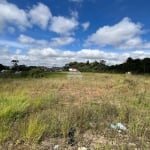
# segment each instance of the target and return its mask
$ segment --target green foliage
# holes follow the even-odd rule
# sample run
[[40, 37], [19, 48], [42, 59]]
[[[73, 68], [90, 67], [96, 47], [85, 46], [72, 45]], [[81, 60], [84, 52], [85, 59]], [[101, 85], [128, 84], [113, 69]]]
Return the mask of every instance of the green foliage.
[[103, 60], [91, 62], [87, 61], [86, 63], [80, 62], [70, 62], [70, 63], [65, 65], [64, 67], [64, 71], [65, 69], [66, 71], [71, 67], [77, 68], [79, 71], [84, 72], [115, 72], [122, 73], [129, 72], [129, 71], [137, 74], [142, 73], [150, 73], [150, 58], [144, 58], [143, 60], [141, 59], [136, 59], [128, 58], [125, 62], [121, 64], [111, 65], [112, 66], [105, 64], [107, 63]]
[[0, 128], [0, 143], [1, 143], [11, 136], [10, 134], [9, 125], [8, 126], [7, 122], [3, 121], [5, 120], [0, 119], [0, 125], [1, 123]]
[[64, 67], [64, 70], [68, 71], [69, 68], [74, 67], [72, 68], [77, 68], [79, 71], [84, 72], [105, 72], [107, 68], [107, 65], [106, 65], [104, 60], [99, 61], [101, 62], [94, 61], [96, 62], [91, 62], [91, 64], [88, 60], [86, 63], [80, 62], [72, 62], [68, 64], [67, 63]]
[[28, 124], [27, 128], [25, 132], [25, 137], [24, 135], [25, 140], [29, 141], [30, 142], [38, 142], [41, 138], [43, 136], [45, 129], [46, 131], [47, 125], [42, 122], [42, 120], [39, 120], [38, 116], [34, 116], [30, 118]]
[[38, 68], [33, 68], [35, 69], [31, 69], [28, 74], [29, 77], [35, 78], [39, 78], [44, 77], [45, 74], [44, 74], [42, 70]]
[[4, 70], [8, 70], [10, 68], [7, 66], [3, 66], [5, 65], [0, 64], [0, 71]]

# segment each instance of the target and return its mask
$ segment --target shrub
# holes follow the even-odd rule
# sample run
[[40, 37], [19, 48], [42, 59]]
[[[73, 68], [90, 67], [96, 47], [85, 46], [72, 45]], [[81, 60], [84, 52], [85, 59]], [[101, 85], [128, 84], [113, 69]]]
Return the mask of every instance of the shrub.
[[29, 77], [36, 78], [40, 78], [45, 76], [45, 75], [42, 70], [38, 68], [33, 68], [35, 69], [31, 69], [29, 72]]

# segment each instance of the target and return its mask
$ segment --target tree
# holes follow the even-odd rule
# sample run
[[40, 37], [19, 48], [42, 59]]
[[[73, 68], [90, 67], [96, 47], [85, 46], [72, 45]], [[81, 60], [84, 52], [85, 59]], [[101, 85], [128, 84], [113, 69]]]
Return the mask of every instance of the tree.
[[12, 60], [11, 62], [13, 65], [12, 69], [16, 71], [17, 71], [18, 67], [19, 60]]
[[104, 60], [100, 60], [100, 64], [103, 65], [107, 64], [106, 63], [106, 61]]
[[128, 57], [126, 61], [126, 63], [130, 63], [129, 64], [133, 62], [134, 60], [130, 57]]
[[7, 69], [6, 68], [4, 65], [0, 64], [0, 71], [3, 70]]
[[86, 65], [87, 65], [91, 64], [89, 62], [89, 60], [87, 60]]
[[19, 60], [12, 60], [11, 62], [13, 65], [14, 66], [18, 66]]

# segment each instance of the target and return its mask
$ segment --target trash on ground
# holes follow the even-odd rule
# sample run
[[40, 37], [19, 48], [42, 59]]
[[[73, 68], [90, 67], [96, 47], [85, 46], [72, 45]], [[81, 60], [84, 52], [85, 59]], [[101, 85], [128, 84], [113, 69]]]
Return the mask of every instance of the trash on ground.
[[87, 150], [87, 148], [85, 147], [78, 147], [78, 150]]
[[111, 124], [111, 128], [114, 129], [118, 130], [119, 132], [124, 131], [128, 130], [127, 129], [126, 126], [121, 123], [116, 123], [118, 124]]
[[58, 150], [59, 149], [59, 145], [55, 145], [54, 148], [54, 150]]
[[70, 128], [68, 135], [69, 139], [68, 140], [68, 144], [71, 144], [69, 145], [74, 146], [77, 142], [75, 140], [75, 135], [76, 129], [74, 128]]

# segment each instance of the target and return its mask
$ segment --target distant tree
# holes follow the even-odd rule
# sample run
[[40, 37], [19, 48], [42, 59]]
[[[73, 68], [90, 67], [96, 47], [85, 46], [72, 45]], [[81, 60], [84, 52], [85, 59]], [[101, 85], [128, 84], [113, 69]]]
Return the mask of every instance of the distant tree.
[[150, 73], [150, 58], [144, 58], [142, 62], [142, 66], [144, 74], [145, 73]]
[[4, 65], [0, 64], [0, 71], [5, 69], [6, 67]]
[[12, 60], [11, 62], [13, 65], [14, 66], [18, 66], [19, 60]]
[[25, 65], [19, 65], [17, 66], [19, 71], [29, 71], [31, 69]]
[[89, 62], [89, 60], [87, 60], [86, 65], [87, 65], [91, 64]]
[[106, 61], [104, 60], [100, 60], [100, 64], [105, 65], [106, 63]]
[[18, 66], [19, 60], [11, 60], [11, 62], [13, 65], [12, 70], [17, 71], [18, 70]]
[[132, 72], [137, 74], [138, 73], [150, 73], [150, 58], [138, 59], [134, 59], [130, 57], [123, 63], [121, 64], [111, 65], [113, 66], [106, 65], [106, 64], [105, 60], [100, 60], [99, 62], [95, 61], [90, 63], [89, 61], [85, 62], [86, 63], [80, 62], [70, 62], [70, 63], [65, 65], [65, 68], [74, 67], [78, 69], [78, 70], [82, 72], [82, 71], [85, 72], [114, 72], [123, 73], [131, 71]]
[[126, 61], [126, 63], [132, 63], [133, 61], [134, 60], [130, 57], [128, 57]]

